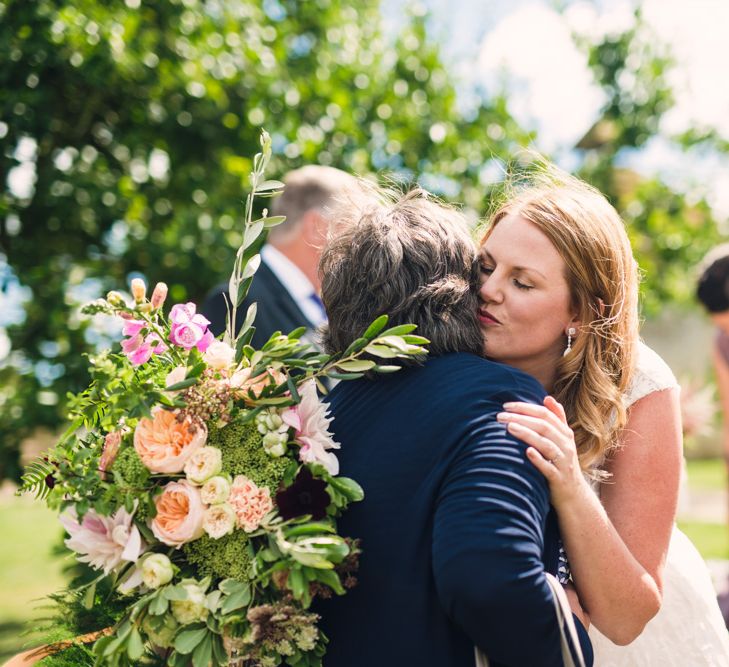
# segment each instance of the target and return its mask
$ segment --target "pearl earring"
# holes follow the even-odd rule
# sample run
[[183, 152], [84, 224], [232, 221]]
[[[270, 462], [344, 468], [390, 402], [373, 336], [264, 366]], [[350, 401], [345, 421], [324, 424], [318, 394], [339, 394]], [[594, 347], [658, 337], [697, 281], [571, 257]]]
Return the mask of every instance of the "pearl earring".
[[563, 353], [563, 356], [567, 356], [571, 352], [572, 346], [572, 337], [576, 334], [576, 330], [573, 326], [567, 329], [567, 336], [568, 340], [567, 342], [567, 346]]

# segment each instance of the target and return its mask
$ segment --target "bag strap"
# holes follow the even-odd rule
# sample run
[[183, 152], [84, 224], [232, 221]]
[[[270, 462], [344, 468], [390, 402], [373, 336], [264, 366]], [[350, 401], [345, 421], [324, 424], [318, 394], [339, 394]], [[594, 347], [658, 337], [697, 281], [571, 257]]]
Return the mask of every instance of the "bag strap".
[[[560, 631], [560, 646], [564, 667], [585, 667], [585, 662], [571, 609], [565, 591], [554, 575], [545, 572], [547, 581], [553, 594], [553, 601]], [[488, 657], [475, 646], [475, 667], [489, 667]], [[570, 649], [570, 642], [575, 650], [576, 661]]]

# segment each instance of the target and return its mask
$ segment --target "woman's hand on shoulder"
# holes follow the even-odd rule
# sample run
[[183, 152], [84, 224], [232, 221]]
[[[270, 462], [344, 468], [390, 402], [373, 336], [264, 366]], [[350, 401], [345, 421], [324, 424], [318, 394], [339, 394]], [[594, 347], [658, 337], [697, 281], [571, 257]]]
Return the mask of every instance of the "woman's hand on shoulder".
[[563, 406], [551, 396], [546, 396], [543, 406], [521, 402], [504, 403], [504, 412], [497, 414], [497, 420], [506, 424], [510, 434], [528, 444], [526, 455], [532, 463], [544, 476], [548, 482], [553, 505], [558, 509], [564, 503], [569, 503], [582, 494], [588, 487], [580, 467], [573, 430], [568, 426]]

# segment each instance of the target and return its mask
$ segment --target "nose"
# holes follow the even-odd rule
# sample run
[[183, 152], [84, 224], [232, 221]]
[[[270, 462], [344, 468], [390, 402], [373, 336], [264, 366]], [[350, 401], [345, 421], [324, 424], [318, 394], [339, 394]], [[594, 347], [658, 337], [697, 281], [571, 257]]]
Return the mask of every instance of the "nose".
[[495, 271], [488, 275], [482, 274], [479, 292], [480, 299], [485, 303], [500, 303], [503, 299], [503, 291], [500, 284], [500, 280]]

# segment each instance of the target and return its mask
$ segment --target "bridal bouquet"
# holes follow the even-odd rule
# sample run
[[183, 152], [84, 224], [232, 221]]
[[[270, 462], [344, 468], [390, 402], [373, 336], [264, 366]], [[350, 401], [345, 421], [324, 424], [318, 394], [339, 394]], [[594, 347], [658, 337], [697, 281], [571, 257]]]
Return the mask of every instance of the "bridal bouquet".
[[359, 544], [337, 533], [336, 519], [350, 504], [364, 498], [356, 481], [340, 476], [326, 405], [321, 400], [322, 378], [353, 379], [366, 373], [397, 371], [391, 360], [425, 353], [425, 339], [412, 335], [413, 325], [388, 328], [385, 315], [377, 320], [340, 355], [328, 356], [301, 342], [302, 329], [286, 334], [275, 333], [259, 351], [250, 346], [256, 307], [252, 305], [239, 332], [235, 330], [236, 311], [247, 292], [260, 259], [251, 248], [282, 218], [252, 219], [253, 196], [274, 196], [283, 184], [262, 178], [271, 152], [268, 135], [262, 133], [262, 151], [255, 158], [246, 210], [245, 231], [229, 284], [230, 303], [226, 333], [217, 341], [194, 303], [177, 303], [166, 313], [167, 286], [158, 282], [149, 299], [143, 281], [132, 280], [130, 298], [114, 292], [84, 308], [86, 314], [102, 313], [123, 319], [121, 349], [90, 356], [91, 383], [86, 390], [70, 398], [71, 425], [55, 448], [27, 468], [22, 489], [34, 492], [60, 513], [68, 548], [99, 574], [83, 592], [90, 605], [96, 600], [95, 588], [103, 579], [128, 602], [119, 621], [95, 641], [95, 664], [119, 666], [144, 664], [191, 665], [320, 666], [326, 643], [310, 605], [315, 596], [341, 595], [355, 583]]

